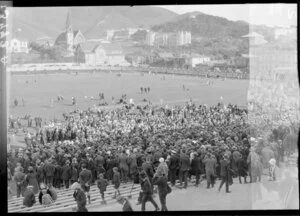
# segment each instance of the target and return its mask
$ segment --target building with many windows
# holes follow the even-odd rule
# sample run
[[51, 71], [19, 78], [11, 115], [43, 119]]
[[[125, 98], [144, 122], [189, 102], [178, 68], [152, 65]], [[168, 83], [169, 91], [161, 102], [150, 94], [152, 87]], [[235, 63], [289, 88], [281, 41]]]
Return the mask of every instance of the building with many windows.
[[9, 53], [28, 53], [29, 51], [28, 45], [28, 41], [24, 39], [18, 38], [13, 38], [9, 41], [8, 39], [6, 42], [6, 46], [8, 54]]
[[146, 42], [145, 40], [146, 45], [151, 46], [167, 46], [171, 47], [178, 46], [183, 46], [189, 44], [191, 44], [191, 32], [182, 31], [180, 32], [173, 32], [165, 33], [151, 32], [151, 31], [147, 33], [146, 38]]

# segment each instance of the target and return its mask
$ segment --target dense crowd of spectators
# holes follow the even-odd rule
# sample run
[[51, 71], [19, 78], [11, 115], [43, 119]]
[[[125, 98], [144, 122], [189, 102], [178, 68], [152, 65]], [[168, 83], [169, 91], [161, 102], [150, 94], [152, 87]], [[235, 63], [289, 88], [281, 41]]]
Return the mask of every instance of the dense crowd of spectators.
[[[28, 147], [25, 151], [13, 150], [9, 153], [8, 160], [12, 175], [18, 162], [23, 168], [25, 173], [29, 172], [28, 168], [32, 167], [36, 173], [38, 182], [44, 182], [58, 188], [62, 186], [68, 187], [70, 181], [75, 182], [78, 178], [78, 171], [81, 163], [87, 163], [88, 169], [93, 172], [93, 182], [99, 173], [105, 173], [107, 180], [112, 180], [112, 170], [115, 166], [120, 168], [121, 179], [124, 183], [137, 172], [137, 168], [141, 168], [147, 157], [151, 157], [151, 164], [159, 164], [158, 158], [162, 157], [166, 160], [172, 155], [180, 155], [184, 149], [189, 158], [192, 152], [197, 152], [202, 159], [207, 154], [215, 155], [217, 162], [224, 152], [238, 150], [246, 159], [250, 147], [247, 134], [246, 110], [240, 109], [236, 106], [230, 105], [226, 107], [220, 104], [210, 107], [203, 105], [197, 106], [191, 103], [185, 105], [168, 108], [147, 106], [143, 107], [131, 105], [115, 110], [94, 110], [90, 109], [86, 111], [77, 110], [72, 113], [64, 115], [66, 121], [59, 125], [51, 125], [40, 129], [34, 136], [28, 135], [25, 139]], [[200, 172], [205, 173], [203, 163]], [[175, 176], [174, 178], [178, 177], [178, 169]]]

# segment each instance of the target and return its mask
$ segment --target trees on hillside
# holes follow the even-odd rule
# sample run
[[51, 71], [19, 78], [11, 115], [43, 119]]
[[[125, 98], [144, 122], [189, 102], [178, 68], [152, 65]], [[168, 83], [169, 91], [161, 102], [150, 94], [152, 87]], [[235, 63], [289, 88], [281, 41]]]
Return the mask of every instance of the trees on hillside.
[[132, 40], [135, 41], [140, 42], [144, 42], [146, 39], [147, 31], [145, 30], [138, 30], [138, 31], [134, 33], [131, 37]]
[[31, 42], [29, 45], [30, 48], [35, 51], [39, 54], [41, 59], [44, 60], [50, 59], [51, 60], [59, 61], [61, 58], [60, 51], [59, 47], [55, 46], [51, 47], [47, 47], [39, 44], [35, 42]]

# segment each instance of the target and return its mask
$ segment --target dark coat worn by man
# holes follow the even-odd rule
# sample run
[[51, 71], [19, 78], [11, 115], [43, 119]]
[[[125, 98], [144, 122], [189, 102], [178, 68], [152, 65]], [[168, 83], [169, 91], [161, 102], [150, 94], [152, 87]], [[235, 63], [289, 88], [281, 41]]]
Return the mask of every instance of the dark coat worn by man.
[[180, 184], [181, 187], [182, 185], [183, 179], [185, 183], [184, 186], [184, 188], [187, 188], [188, 182], [187, 177], [188, 179], [188, 171], [189, 171], [191, 167], [190, 166], [190, 160], [189, 156], [184, 152], [186, 151], [183, 151], [180, 156], [179, 167]]
[[121, 180], [124, 182], [128, 181], [127, 180], [127, 177], [129, 169], [128, 164], [128, 159], [127, 155], [123, 153], [123, 154], [120, 155], [118, 160], [119, 164], [119, 167], [121, 176]]
[[169, 167], [170, 173], [170, 180], [173, 187], [175, 185], [177, 172], [179, 168], [179, 156], [177, 154], [173, 154], [170, 159]]
[[196, 186], [200, 185], [199, 184], [200, 175], [201, 165], [201, 161], [199, 156], [195, 156], [192, 160], [191, 163], [192, 175], [193, 173], [196, 177]]
[[61, 177], [63, 181], [65, 187], [68, 188], [69, 188], [69, 181], [71, 177], [71, 167], [69, 165], [65, 164], [62, 168]]
[[157, 177], [154, 177], [153, 182], [153, 184], [158, 186], [158, 192], [161, 205], [162, 209], [160, 210], [164, 211], [168, 211], [166, 204], [166, 198], [168, 191], [167, 186], [168, 188], [168, 184], [167, 182], [168, 180], [166, 176], [161, 176]]
[[61, 187], [62, 179], [62, 167], [58, 164], [57, 164], [53, 167], [55, 167], [54, 176], [54, 184], [53, 182], [54, 187], [59, 188]]
[[44, 171], [46, 179], [46, 184], [49, 184], [53, 185], [53, 181], [55, 169], [54, 165], [48, 162], [46, 163], [45, 163], [44, 167]]
[[211, 184], [213, 188], [214, 186], [214, 178], [216, 174], [215, 172], [217, 163], [215, 159], [210, 155], [204, 158], [203, 162], [205, 165], [206, 176], [207, 182], [207, 188], [209, 188]]
[[219, 187], [219, 191], [220, 191], [224, 183], [226, 183], [226, 192], [229, 193], [229, 161], [224, 159], [223, 158], [220, 162], [221, 170], [220, 172], [221, 178], [222, 179]]
[[154, 201], [152, 196], [153, 192], [152, 186], [149, 180], [146, 176], [147, 175], [142, 175], [141, 185], [142, 193], [142, 205], [141, 210], [144, 211], [145, 211], [145, 206], [147, 201], [149, 201], [153, 204], [156, 209], [158, 209], [158, 206], [156, 202]]
[[130, 154], [129, 159], [128, 157], [129, 171], [130, 176], [134, 177], [133, 176], [137, 173], [137, 159], [135, 154]]

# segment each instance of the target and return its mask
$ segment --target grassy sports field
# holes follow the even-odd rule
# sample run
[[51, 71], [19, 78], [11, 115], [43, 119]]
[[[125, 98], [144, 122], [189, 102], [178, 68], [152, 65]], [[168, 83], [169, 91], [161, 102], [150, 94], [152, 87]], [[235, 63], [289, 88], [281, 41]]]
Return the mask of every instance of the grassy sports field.
[[[61, 118], [64, 112], [72, 111], [75, 107], [71, 105], [72, 101], [72, 96], [76, 97], [78, 108], [85, 109], [99, 103], [98, 95], [101, 92], [105, 94], [105, 101], [111, 106], [112, 102], [111, 98], [120, 99], [122, 94], [127, 94], [127, 99], [132, 98], [136, 104], [142, 103], [144, 98], [155, 104], [160, 104], [162, 99], [165, 103], [171, 105], [184, 103], [191, 98], [197, 103], [212, 105], [218, 103], [222, 95], [224, 103], [232, 103], [240, 105], [245, 105], [247, 101], [248, 80], [213, 80], [214, 84], [210, 86], [206, 84], [207, 78], [184, 76], [162, 75], [148, 74], [143, 76], [138, 73], [128, 73], [118, 76], [114, 73], [75, 74], [36, 75], [14, 75], [9, 78], [9, 115], [24, 117], [27, 113], [33, 116], [40, 116], [47, 119], [57, 118]], [[150, 93], [146, 94], [141, 94], [140, 87], [150, 87]], [[63, 95], [65, 101], [57, 102], [57, 95]], [[16, 108], [13, 104], [14, 99], [19, 100], [19, 104]], [[51, 108], [51, 97], [54, 101], [54, 106]], [[25, 105], [23, 108], [22, 99], [24, 97]], [[184, 84], [186, 88], [185, 92], [183, 89]]]

